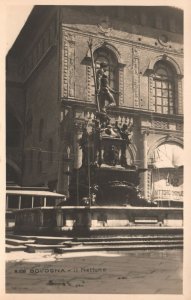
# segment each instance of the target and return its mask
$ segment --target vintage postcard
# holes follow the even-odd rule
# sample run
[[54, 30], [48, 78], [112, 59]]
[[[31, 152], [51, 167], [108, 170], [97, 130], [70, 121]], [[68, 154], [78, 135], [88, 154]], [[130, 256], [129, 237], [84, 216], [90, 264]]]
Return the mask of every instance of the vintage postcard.
[[6, 219], [2, 225], [5, 236], [2, 264], [4, 274], [3, 299], [15, 297], [68, 297], [112, 297], [146, 299], [188, 299], [191, 295], [188, 282], [190, 277], [189, 240], [189, 166], [190, 133], [189, 120], [190, 106], [188, 102], [189, 86], [186, 74], [189, 64], [190, 4], [186, 1], [159, 1], [155, 3], [139, 1], [109, 2], [65, 2], [61, 3], [39, 2], [8, 2], [2, 6], [2, 19], [4, 23], [4, 53], [5, 61], [3, 78], [5, 114], [2, 118], [3, 135], [6, 142], [2, 156], [4, 163], [2, 174], [2, 208]]

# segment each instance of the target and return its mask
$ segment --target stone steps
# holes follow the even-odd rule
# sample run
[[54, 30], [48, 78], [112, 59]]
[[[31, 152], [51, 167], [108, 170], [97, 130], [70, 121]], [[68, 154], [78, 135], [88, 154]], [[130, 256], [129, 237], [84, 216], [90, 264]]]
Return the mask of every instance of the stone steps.
[[14, 239], [7, 239], [5, 240], [6, 244], [14, 246], [21, 246], [26, 244], [29, 243], [31, 244], [37, 242], [34, 240], [30, 240], [32, 239], [28, 240], [24, 240], [26, 241]]
[[24, 245], [16, 245], [18, 246], [11, 245], [7, 245], [5, 246], [5, 250], [6, 252], [21, 251], [26, 251], [27, 247]]
[[92, 246], [87, 246], [67, 248], [59, 248], [59, 247], [54, 251], [57, 253], [61, 254], [71, 252], [81, 252], [100, 251], [121, 251], [140, 250], [152, 250], [159, 249], [157, 250], [168, 249], [182, 249], [184, 245], [180, 244], [168, 244], [170, 245], [164, 244], [160, 244], [162, 245], [129, 245], [121, 246], [123, 245], [117, 246], [96, 246], [98, 247]]
[[56, 252], [56, 249], [61, 248], [66, 248], [70, 249], [70, 247], [64, 245], [60, 246], [62, 245], [50, 245], [34, 244], [27, 244], [26, 247], [26, 252], [30, 253], [43, 252], [48, 252], [52, 253]]
[[71, 237], [50, 237], [52, 236], [48, 237], [42, 237], [38, 236], [37, 238], [36, 236], [36, 243], [41, 244], [56, 244], [73, 241], [73, 238]]
[[36, 244], [14, 245], [6, 245], [6, 252], [19, 251], [25, 251], [29, 253], [45, 252], [54, 253], [80, 252], [97, 251], [112, 251], [140, 249], [140, 250], [151, 249], [182, 249], [183, 247], [182, 241], [178, 241], [174, 242], [170, 241], [163, 243], [159, 241], [155, 241], [151, 243], [148, 240], [145, 244], [145, 241], [139, 241], [138, 243], [134, 243], [130, 242], [128, 243], [112, 244], [114, 243], [108, 244], [96, 244], [80, 244], [79, 246], [67, 245], [40, 245]]
[[14, 233], [10, 234], [9, 233], [7, 234], [6, 235], [7, 240], [8, 239], [12, 239], [24, 241], [29, 241], [27, 240], [33, 239], [36, 237], [34, 236], [27, 236], [12, 234]]
[[45, 236], [25, 236], [21, 235], [7, 234], [6, 236], [7, 240], [13, 241], [12, 240], [16, 241], [20, 241], [25, 243], [25, 242], [29, 243], [33, 243], [33, 241], [39, 244], [56, 244], [67, 241], [71, 241], [74, 239], [71, 237], [63, 237]]
[[151, 240], [153, 241], [147, 240], [149, 241], [134, 241], [106, 242], [104, 241], [100, 242], [91, 242], [77, 243], [73, 242], [55, 245], [51, 245], [31, 244], [26, 244], [27, 248], [26, 251], [31, 253], [38, 252], [53, 252], [60, 253], [61, 249], [63, 249], [63, 253], [67, 252], [67, 251], [71, 252], [76, 251], [74, 252], [83, 251], [98, 251], [102, 250], [104, 251], [115, 250], [138, 249], [136, 248], [145, 249], [150, 248], [154, 249], [154, 248], [158, 249], [160, 247], [164, 249], [165, 248], [183, 248], [183, 241], [181, 240]]
[[74, 241], [81, 242], [93, 242], [110, 241], [131, 241], [136, 240], [134, 241], [143, 240], [152, 240], [156, 239], [165, 240], [183, 240], [183, 235], [138, 235], [136, 236], [125, 236], [107, 237], [91, 237], [87, 238], [83, 237], [79, 238], [74, 238]]
[[63, 248], [63, 253], [70, 251], [102, 251], [116, 250], [141, 249], [160, 249], [169, 248], [174, 249], [179, 248], [183, 248], [183, 234], [163, 234], [145, 234], [122, 236], [112, 236], [76, 237], [63, 237], [41, 236], [28, 236], [8, 235], [6, 239], [6, 252], [15, 251], [25, 251], [30, 253], [39, 252], [54, 252], [58, 253], [62, 252], [62, 250], [57, 250]]
[[177, 227], [157, 226], [147, 226], [141, 225], [143, 226], [134, 226], [114, 227], [106, 227], [108, 226], [102, 227], [91, 227], [89, 233], [92, 237], [95, 236], [114, 236], [118, 235], [122, 236], [135, 235], [152, 235], [167, 234], [172, 235], [179, 234], [183, 234], [183, 228], [181, 227]]
[[158, 239], [156, 240], [139, 240], [121, 241], [110, 241], [104, 242], [106, 241], [98, 242], [85, 242], [81, 243], [85, 246], [88, 245], [88, 246], [99, 245], [130, 245], [147, 244], [171, 244], [183, 244], [183, 242], [180, 238], [180, 240], [162, 240]]

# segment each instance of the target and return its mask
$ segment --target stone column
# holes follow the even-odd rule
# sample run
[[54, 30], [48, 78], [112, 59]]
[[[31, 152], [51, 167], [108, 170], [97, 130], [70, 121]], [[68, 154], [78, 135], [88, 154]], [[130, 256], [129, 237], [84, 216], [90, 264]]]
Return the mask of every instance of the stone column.
[[77, 196], [76, 201], [77, 205], [79, 205], [79, 184], [78, 186], [79, 180], [79, 169], [82, 165], [82, 150], [80, 147], [80, 146], [79, 142], [82, 136], [83, 130], [83, 121], [77, 120], [75, 120], [74, 123], [74, 135], [73, 140], [74, 150], [73, 155], [74, 153], [74, 157], [73, 168], [77, 170], [76, 177]]
[[55, 219], [56, 223], [56, 226], [58, 230], [63, 226], [63, 213], [62, 209], [58, 209], [56, 210], [55, 211], [55, 217], [56, 221]]
[[32, 196], [32, 206], [31, 206], [33, 209], [34, 205], [34, 196]]
[[83, 123], [79, 121], [75, 121], [74, 126], [74, 140], [73, 138], [74, 146], [74, 167], [75, 169], [79, 169], [81, 167], [82, 163], [82, 149], [80, 148], [79, 141], [81, 139], [82, 135]]
[[[146, 169], [148, 168], [148, 157], [147, 155], [148, 149], [147, 136], [149, 135], [149, 131], [148, 129], [144, 131], [143, 132], [143, 161], [143, 168]], [[143, 174], [143, 184], [144, 192], [144, 196], [147, 200], [148, 196], [148, 171], [145, 171]]]
[[21, 196], [19, 196], [19, 207], [18, 207], [20, 211], [21, 207]]

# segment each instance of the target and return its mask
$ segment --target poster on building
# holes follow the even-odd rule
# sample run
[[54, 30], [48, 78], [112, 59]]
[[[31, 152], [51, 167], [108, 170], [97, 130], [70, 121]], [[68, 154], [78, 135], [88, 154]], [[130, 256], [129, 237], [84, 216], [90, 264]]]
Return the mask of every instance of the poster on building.
[[[176, 0], [149, 2], [141, 1], [114, 3], [107, 2], [73, 3], [69, 1], [55, 3], [25, 2], [20, 0], [19, 4], [8, 1], [3, 5], [6, 31], [5, 46], [5, 111], [6, 119], [5, 134], [6, 140], [4, 177], [5, 185], [2, 199], [5, 223], [2, 227], [5, 232], [5, 243], [3, 252], [4, 274], [3, 299], [22, 298], [80, 298], [87, 299], [95, 297], [141, 299], [189, 299], [191, 292], [188, 284], [185, 261], [189, 262], [186, 251], [185, 217], [190, 200], [185, 197], [184, 154], [184, 60], [185, 38], [184, 28], [185, 12], [191, 7], [186, 0], [181, 4]], [[189, 128], [185, 133], [190, 134]]]
[[170, 170], [165, 169], [161, 170], [161, 169], [154, 172], [153, 173], [153, 188], [152, 199], [159, 200], [179, 201], [183, 201], [183, 170], [170, 169]]
[[183, 149], [178, 145], [174, 143], [170, 142], [162, 144], [153, 151], [151, 160], [152, 162], [152, 169], [151, 173], [152, 175], [151, 182], [152, 187], [151, 190], [151, 199], [159, 201], [178, 201], [183, 202]]

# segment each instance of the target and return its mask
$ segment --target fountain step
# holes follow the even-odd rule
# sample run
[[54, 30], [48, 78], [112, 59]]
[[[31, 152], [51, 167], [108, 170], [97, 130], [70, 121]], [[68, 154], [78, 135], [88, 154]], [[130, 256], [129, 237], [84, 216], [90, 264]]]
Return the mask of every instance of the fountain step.
[[32, 239], [28, 240], [23, 241], [25, 240], [11, 239], [6, 239], [6, 244], [16, 246], [20, 246], [24, 245], [28, 243], [33, 244], [31, 243], [35, 243], [35, 242], [34, 238], [32, 241]]
[[183, 240], [183, 235], [139, 235], [135, 236], [131, 235], [133, 236], [125, 236], [107, 237], [92, 237], [86, 238], [80, 237], [74, 238], [74, 241], [83, 242], [94, 242], [110, 241], [114, 241], [118, 242], [121, 241], [125, 241], [150, 240], [158, 239], [163, 240], [175, 240], [179, 239]]
[[33, 235], [22, 235], [11, 233], [12, 234], [7, 233], [6, 236], [7, 239], [11, 239], [25, 241], [36, 239], [37, 236]]
[[101, 232], [98, 230], [95, 235], [90, 232], [90, 236], [79, 237], [53, 236], [31, 236], [8, 234], [6, 240], [6, 252], [15, 251], [40, 252], [58, 252], [57, 249], [64, 249], [63, 252], [70, 251], [78, 251], [78, 249], [82, 249], [79, 251], [94, 251], [90, 249], [98, 250], [117, 249], [121, 250], [135, 247], [135, 249], [139, 248], [146, 249], [152, 247], [158, 249], [158, 247], [169, 248], [183, 248], [183, 229], [177, 228], [165, 228], [156, 231], [152, 229], [148, 231], [142, 230], [128, 231], [128, 234], [124, 234], [124, 232], [116, 232], [110, 235], [107, 231]]
[[19, 240], [26, 241], [33, 239], [35, 239], [35, 236], [30, 236], [32, 235], [28, 236], [22, 235], [17, 235], [13, 233], [11, 234], [7, 233], [6, 236], [6, 238], [11, 239]]
[[[34, 244], [26, 244], [27, 248], [26, 251], [30, 253], [41, 252], [53, 252], [58, 248], [68, 248], [68, 249], [72, 248], [72, 246], [66, 245], [59, 245], [61, 244], [54, 245], [56, 244], [50, 245]], [[76, 247], [77, 247], [76, 243], [75, 246]], [[81, 244], [80, 245], [81, 247]]]
[[71, 237], [51, 237], [53, 236], [47, 237], [42, 237], [38, 236], [37, 238], [36, 236], [36, 243], [39, 244], [55, 244], [68, 242], [73, 241], [73, 238]]
[[123, 245], [117, 246], [102, 246], [97, 247], [93, 246], [85, 246], [69, 248], [59, 248], [55, 249], [55, 252], [58, 253], [63, 254], [61, 253], [76, 252], [80, 252], [99, 251], [119, 251], [138, 250], [151, 250], [160, 249], [182, 249], [184, 245], [180, 244], [161, 244], [159, 245], [129, 245], [121, 246]]
[[160, 241], [156, 240], [158, 241], [149, 241], [129, 242], [123, 243], [119, 242], [118, 244], [113, 244], [105, 243], [99, 244], [93, 243], [89, 244], [73, 243], [68, 244], [68, 243], [61, 245], [48, 245], [32, 244], [28, 244], [26, 245], [27, 247], [26, 251], [31, 253], [38, 252], [55, 252], [57, 253], [62, 250], [57, 250], [59, 249], [63, 249], [63, 252], [72, 251], [91, 251], [96, 250], [94, 251], [113, 249], [117, 249], [122, 250], [130, 247], [135, 247], [135, 249], [138, 247], [143, 247], [143, 249], [147, 248], [154, 247], [158, 248], [158, 246], [164, 247], [183, 248], [183, 244], [181, 240], [179, 241]]
[[15, 251], [13, 252], [18, 251], [24, 251], [28, 248], [24, 245], [20, 245], [16, 246], [12, 245], [6, 245], [5, 247], [5, 251], [7, 252], [11, 252]]
[[157, 239], [159, 240], [150, 240], [128, 241], [116, 241], [104, 242], [106, 241], [98, 242], [83, 242], [83, 244], [84, 246], [89, 245], [87, 246], [100, 245], [105, 245], [103, 246], [110, 245], [117, 245], [115, 246], [122, 245], [130, 245], [147, 244], [151, 244], [149, 245], [156, 244], [175, 244], [183, 244], [183, 241], [181, 240], [163, 240]]

